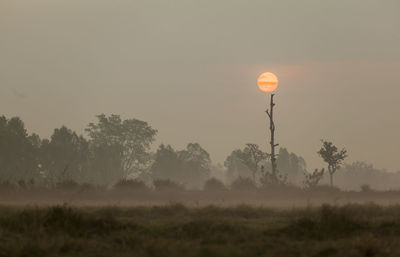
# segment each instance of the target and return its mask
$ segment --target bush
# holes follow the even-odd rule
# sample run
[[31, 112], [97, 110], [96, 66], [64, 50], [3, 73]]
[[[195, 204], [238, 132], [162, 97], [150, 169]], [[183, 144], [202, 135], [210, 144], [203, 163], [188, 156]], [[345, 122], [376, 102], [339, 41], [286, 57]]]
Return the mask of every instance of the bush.
[[231, 190], [244, 191], [256, 190], [257, 188], [254, 182], [254, 181], [249, 178], [244, 178], [240, 177], [238, 178], [232, 182], [231, 187], [230, 185]]
[[184, 190], [184, 186], [183, 185], [168, 179], [157, 179], [153, 181], [154, 186], [157, 191], [163, 190], [174, 191], [180, 190]]
[[369, 187], [371, 186], [367, 184], [363, 184], [362, 186], [361, 184], [360, 190], [361, 188], [361, 192], [366, 193], [371, 192], [373, 191], [371, 187]]
[[7, 190], [11, 189], [15, 189], [16, 186], [14, 186], [16, 185], [7, 180], [0, 180], [0, 189], [7, 189]]
[[327, 185], [318, 185], [308, 190], [311, 192], [325, 193], [329, 194], [334, 193], [339, 193], [342, 191], [339, 188]]
[[114, 187], [117, 189], [132, 190], [147, 190], [149, 189], [144, 182], [137, 179], [121, 179], [116, 183]]
[[207, 180], [204, 185], [204, 190], [211, 191], [222, 191], [226, 190], [226, 187], [223, 182], [215, 178], [211, 178]]
[[58, 189], [62, 189], [66, 190], [71, 189], [75, 189], [79, 187], [79, 185], [76, 181], [72, 180], [66, 180], [56, 183], [55, 187]]
[[350, 235], [361, 231], [369, 225], [358, 213], [356, 208], [350, 206], [338, 207], [324, 204], [319, 209], [316, 217], [308, 215], [294, 221], [282, 230], [289, 233], [293, 236], [304, 238], [323, 239], [335, 237], [339, 237], [345, 235]]
[[26, 181], [27, 180], [21, 179], [17, 181], [17, 184], [19, 188], [24, 189], [28, 189], [34, 187], [35, 184], [33, 179], [30, 179]]
[[282, 194], [300, 194], [304, 192], [302, 188], [294, 184], [286, 183], [288, 184], [262, 184], [260, 188], [261, 191], [266, 192], [274, 192]]

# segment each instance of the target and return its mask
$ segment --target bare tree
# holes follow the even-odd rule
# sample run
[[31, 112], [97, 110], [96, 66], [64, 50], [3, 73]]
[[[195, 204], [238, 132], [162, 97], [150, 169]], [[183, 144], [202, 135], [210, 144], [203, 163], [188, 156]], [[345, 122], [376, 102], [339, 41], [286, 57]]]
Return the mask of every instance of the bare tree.
[[269, 111], [267, 108], [266, 112], [268, 116], [270, 125], [269, 130], [270, 128], [270, 142], [271, 150], [270, 157], [272, 169], [272, 175], [276, 178], [278, 177], [277, 170], [277, 166], [276, 162], [277, 158], [275, 152], [275, 148], [280, 144], [275, 144], [275, 124], [273, 120], [273, 109], [275, 105], [274, 101], [273, 100], [274, 94], [271, 94], [270, 103], [270, 107]]
[[313, 173], [310, 173], [306, 172], [305, 175], [304, 182], [303, 182], [306, 188], [309, 189], [315, 188], [323, 177], [325, 169], [324, 168], [319, 171], [318, 169], [315, 169]]
[[328, 170], [330, 177], [330, 185], [333, 186], [333, 174], [340, 168], [343, 161], [347, 156], [347, 152], [344, 148], [338, 152], [338, 148], [331, 142], [323, 140], [321, 140], [321, 141], [323, 145], [319, 151], [317, 152], [328, 165]]

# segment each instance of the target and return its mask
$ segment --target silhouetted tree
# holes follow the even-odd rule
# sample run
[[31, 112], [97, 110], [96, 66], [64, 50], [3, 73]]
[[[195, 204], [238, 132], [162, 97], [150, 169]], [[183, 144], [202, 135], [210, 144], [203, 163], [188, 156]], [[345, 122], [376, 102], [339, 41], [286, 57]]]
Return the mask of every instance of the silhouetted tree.
[[340, 167], [343, 161], [347, 156], [347, 151], [344, 149], [338, 151], [337, 147], [331, 142], [323, 140], [321, 140], [323, 145], [322, 146], [318, 153], [322, 158], [328, 165], [328, 170], [330, 177], [330, 184], [333, 188], [333, 175]]
[[28, 180], [36, 178], [39, 174], [39, 166], [38, 153], [41, 142], [39, 137], [34, 134], [29, 136], [21, 119], [17, 117], [15, 117], [8, 119], [4, 116], [0, 116], [0, 174], [3, 179], [10, 180], [22, 180], [20, 179]]
[[397, 190], [399, 188], [400, 180], [400, 173], [392, 172], [382, 169], [375, 167], [371, 164], [359, 161], [349, 163], [344, 163], [340, 170], [335, 174], [335, 178], [336, 184], [340, 183], [340, 186], [348, 190], [355, 190], [359, 189], [361, 184], [367, 184], [371, 186], [371, 188], [382, 190], [386, 190], [393, 189]]
[[242, 154], [242, 150], [238, 149], [233, 151], [232, 152], [229, 156], [228, 156], [224, 162], [224, 166], [226, 167], [227, 171], [227, 177], [230, 182], [231, 182], [238, 178], [239, 177], [251, 177], [252, 172], [243, 162], [240, 157]]
[[175, 181], [182, 181], [182, 160], [178, 156], [177, 152], [169, 145], [166, 146], [162, 143], [157, 150], [155, 154], [154, 161], [150, 169], [150, 173], [154, 179], [171, 179]]
[[107, 182], [112, 182], [128, 175], [131, 173], [143, 171], [148, 165], [150, 160], [150, 156], [148, 151], [157, 131], [150, 126], [146, 122], [135, 119], [122, 120], [119, 115], [112, 115], [108, 117], [103, 114], [97, 116], [98, 122], [89, 124], [86, 130], [90, 137], [90, 146], [93, 154], [92, 158], [93, 164], [93, 168], [101, 171]]
[[260, 147], [256, 144], [249, 144], [251, 143], [245, 145], [247, 146], [242, 150], [236, 150], [232, 152], [230, 156], [228, 156], [225, 162], [225, 166], [229, 169], [227, 170], [234, 168], [235, 163], [235, 162], [239, 161], [240, 162], [244, 165], [251, 171], [252, 175], [253, 182], [256, 183], [256, 174], [259, 169], [259, 164], [263, 161], [265, 161], [268, 157], [269, 156], [258, 148]]
[[211, 161], [208, 152], [201, 147], [198, 143], [189, 143], [185, 150], [176, 151], [170, 146], [160, 145], [155, 155], [155, 158], [150, 171], [154, 179], [170, 179], [177, 182], [182, 183], [188, 186], [196, 187], [200, 187], [209, 176], [210, 172]]
[[285, 148], [280, 148], [279, 153], [277, 159], [277, 163], [278, 169], [281, 174], [285, 174], [291, 182], [300, 182], [300, 175], [304, 173], [306, 170], [306, 163], [304, 159], [302, 157], [298, 156], [294, 153], [289, 153], [287, 149]]
[[43, 140], [41, 147], [41, 163], [42, 169], [45, 173], [46, 177], [55, 183], [68, 180], [82, 181], [87, 174], [83, 173], [87, 171], [88, 166], [89, 150], [88, 141], [63, 125], [61, 128], [54, 130], [50, 140]]
[[259, 149], [259, 146], [255, 144], [246, 144], [246, 146], [243, 151], [244, 156], [241, 156], [245, 158], [242, 159], [247, 166], [252, 170], [253, 174], [253, 181], [256, 182], [256, 178], [255, 178], [260, 162], [267, 159], [268, 155]]
[[286, 148], [282, 148], [282, 146], [279, 150], [279, 153], [277, 159], [277, 165], [282, 172], [289, 173], [291, 168], [290, 154]]
[[193, 186], [198, 188], [202, 186], [205, 180], [209, 178], [210, 173], [211, 161], [209, 153], [204, 149], [197, 143], [189, 143], [186, 148], [186, 149], [178, 152], [179, 159], [182, 161], [185, 178], [185, 183], [190, 186]]

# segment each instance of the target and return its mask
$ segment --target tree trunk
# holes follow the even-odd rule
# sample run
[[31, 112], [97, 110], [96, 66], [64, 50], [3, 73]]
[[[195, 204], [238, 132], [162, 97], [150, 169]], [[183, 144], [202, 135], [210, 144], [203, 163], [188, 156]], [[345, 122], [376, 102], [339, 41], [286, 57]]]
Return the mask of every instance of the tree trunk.
[[331, 167], [333, 166], [328, 165], [328, 170], [330, 177], [330, 186], [333, 187], [333, 174], [335, 173], [335, 169], [333, 168]]
[[270, 159], [271, 157], [272, 173], [273, 177], [277, 180], [278, 179], [277, 172], [276, 156], [275, 151], [275, 147], [279, 145], [280, 144], [275, 144], [274, 140], [275, 124], [274, 126], [273, 115], [273, 108], [275, 105], [273, 101], [274, 94], [271, 94], [270, 103], [270, 112], [269, 112], [268, 108], [266, 112], [269, 118], [270, 128], [269, 126], [270, 132], [270, 140], [271, 154]]

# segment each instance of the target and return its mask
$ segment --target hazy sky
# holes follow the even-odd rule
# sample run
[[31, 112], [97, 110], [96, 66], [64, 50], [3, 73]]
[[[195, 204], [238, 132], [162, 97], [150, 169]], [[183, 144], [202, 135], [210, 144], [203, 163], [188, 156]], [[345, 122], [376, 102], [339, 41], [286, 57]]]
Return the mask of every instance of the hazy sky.
[[400, 0], [290, 1], [263, 1], [147, 0], [0, 0], [0, 115], [19, 116], [24, 120], [29, 131], [48, 138], [55, 127], [65, 125], [82, 134], [87, 124], [93, 121], [96, 114], [119, 114], [126, 118], [135, 118], [147, 121], [159, 131], [154, 149], [160, 142], [181, 149], [189, 142], [198, 142], [211, 154], [213, 161], [222, 163], [231, 151], [249, 142], [258, 143], [267, 151], [267, 122], [265, 112], [268, 97], [258, 90], [256, 84], [257, 75], [265, 71], [272, 71], [279, 77], [280, 84], [276, 94], [276, 132], [277, 142], [305, 158], [310, 170], [323, 165], [316, 153], [322, 138], [331, 140], [340, 147], [347, 147], [350, 161], [361, 160], [392, 171], [400, 169]]

